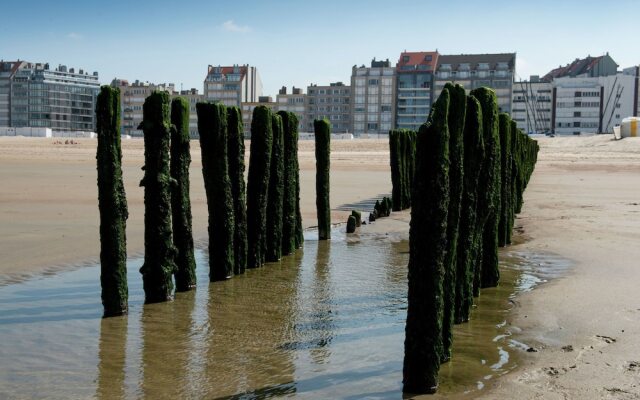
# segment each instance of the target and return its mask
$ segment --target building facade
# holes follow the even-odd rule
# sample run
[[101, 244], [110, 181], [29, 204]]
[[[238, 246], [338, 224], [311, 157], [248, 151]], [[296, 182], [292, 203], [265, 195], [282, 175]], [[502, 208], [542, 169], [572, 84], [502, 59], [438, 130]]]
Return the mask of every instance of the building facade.
[[550, 133], [552, 129], [551, 116], [552, 118], [552, 99], [553, 87], [552, 83], [543, 81], [537, 76], [531, 76], [529, 81], [513, 82], [513, 92], [511, 117], [517, 124], [519, 128], [528, 133]]
[[581, 77], [565, 77], [553, 79], [553, 111], [552, 120], [553, 132], [557, 134], [606, 133], [612, 132], [614, 126], [620, 124], [623, 118], [633, 115], [636, 98], [634, 92], [636, 81], [635, 76], [620, 73], [615, 75], [592, 77], [585, 76]]
[[295, 113], [298, 118], [298, 129], [300, 132], [305, 130], [307, 125], [305, 109], [306, 96], [303, 92], [301, 88], [292, 87], [292, 90], [290, 94], [287, 93], [287, 88], [283, 86], [276, 97], [276, 106], [275, 111], [286, 111]]
[[481, 87], [489, 87], [496, 92], [498, 105], [500, 112], [511, 113], [511, 106], [513, 83], [515, 73], [516, 53], [501, 53], [499, 54], [474, 54], [442, 55], [438, 56], [438, 63], [435, 81], [435, 96], [437, 97], [446, 83], [451, 82], [461, 84], [468, 91]]
[[306, 126], [304, 131], [309, 132], [314, 132], [313, 120], [320, 119], [326, 118], [330, 121], [332, 128], [332, 133], [349, 133], [351, 117], [351, 106], [350, 102], [351, 94], [351, 87], [345, 85], [341, 82], [336, 82], [326, 86], [319, 86], [313, 84], [307, 87], [307, 94], [305, 107], [306, 111]]
[[258, 102], [263, 90], [262, 83], [256, 67], [247, 65], [219, 66], [213, 66], [209, 65], [207, 75], [204, 82], [204, 96], [207, 101], [219, 101], [228, 106], [236, 106], [240, 107], [241, 103], [245, 103]]
[[54, 131], [95, 131], [96, 127], [95, 114], [95, 104], [100, 85], [97, 71], [90, 74], [80, 69], [78, 71], [63, 64], [52, 70], [47, 63], [35, 63], [23, 61], [0, 61], [0, 126], [13, 127], [39, 127], [50, 128]]
[[352, 112], [350, 124], [350, 130], [357, 137], [373, 135], [388, 134], [395, 125], [396, 74], [388, 59], [384, 61], [377, 61], [373, 58], [370, 67], [360, 66], [353, 66], [351, 80], [351, 98]]
[[439, 55], [437, 52], [405, 52], [401, 53], [399, 61], [396, 65], [397, 83], [395, 119], [395, 127], [402, 129], [406, 129], [417, 130], [426, 121], [430, 111], [432, 102], [434, 98], [434, 74], [438, 63]]
[[178, 93], [175, 89], [175, 85], [171, 83], [167, 84], [155, 84], [147, 82], [141, 82], [137, 80], [132, 83], [122, 79], [113, 79], [111, 85], [120, 89], [121, 111], [121, 134], [133, 137], [143, 137], [143, 131], [138, 128], [143, 119], [143, 105], [146, 98], [154, 91], [167, 91], [170, 95], [172, 99], [178, 96], [184, 97], [189, 101], [190, 107], [189, 125], [190, 135], [193, 138], [198, 138], [196, 104], [204, 100], [204, 96], [198, 93], [197, 89], [185, 90]]

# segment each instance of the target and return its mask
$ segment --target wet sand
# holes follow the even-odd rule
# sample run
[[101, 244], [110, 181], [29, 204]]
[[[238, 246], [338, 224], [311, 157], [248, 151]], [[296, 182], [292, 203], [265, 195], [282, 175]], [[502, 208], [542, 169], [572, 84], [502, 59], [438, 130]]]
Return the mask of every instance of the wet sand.
[[[0, 137], [0, 253], [2, 257], [0, 268], [0, 285], [19, 281], [34, 275], [54, 272], [76, 265], [94, 262], [99, 259], [99, 222], [95, 160], [96, 140], [76, 139], [77, 145], [53, 145], [54, 139]], [[332, 148], [331, 204], [333, 208], [383, 195], [389, 195], [391, 188], [389, 165], [388, 142], [383, 140], [343, 141], [333, 140]], [[144, 217], [143, 190], [138, 185], [144, 173], [140, 169], [144, 163], [144, 147], [142, 139], [123, 140], [123, 172], [129, 209], [129, 218], [127, 224], [127, 245], [130, 256], [142, 253], [144, 245]], [[313, 141], [301, 141], [299, 148], [301, 188], [301, 207], [304, 227], [316, 226], [315, 199], [315, 157]], [[201, 169], [201, 157], [198, 140], [192, 142], [191, 193], [194, 235], [196, 239], [207, 240], [207, 208]], [[333, 210], [332, 223], [345, 223], [350, 211]], [[247, 142], [247, 167], [249, 143]]]
[[[626, 139], [616, 142], [609, 136], [594, 137], [542, 138], [539, 162], [525, 195], [525, 206], [515, 225], [528, 240], [520, 246], [533, 252], [553, 253], [572, 261], [573, 267], [568, 274], [519, 297], [510, 318], [511, 330], [521, 340], [539, 351], [524, 355], [524, 366], [498, 380], [492, 381], [485, 389], [485, 398], [637, 398], [640, 394], [640, 299], [637, 294], [640, 270], [637, 266], [640, 250], [632, 241], [640, 232], [640, 139]], [[0, 138], [0, 248], [3, 261], [0, 267], [0, 283], [54, 270], [53, 265], [66, 265], [97, 259], [99, 252], [97, 198], [95, 175], [95, 140], [81, 140], [79, 145], [52, 145], [52, 139]], [[367, 140], [332, 143], [332, 207], [355, 202], [391, 192], [386, 141]], [[124, 174], [131, 214], [127, 232], [130, 253], [140, 253], [143, 243], [143, 191], [137, 185], [142, 175], [142, 140], [124, 141]], [[301, 142], [300, 149], [303, 217], [305, 227], [315, 225], [314, 155], [312, 142]], [[192, 197], [195, 237], [204, 238], [206, 234], [206, 202], [201, 178], [198, 145], [193, 143]], [[348, 211], [335, 211], [334, 222], [343, 222]], [[406, 222], [389, 220], [399, 230], [406, 229]]]
[[531, 251], [551, 252], [572, 260], [574, 266], [566, 276], [555, 280], [519, 297], [511, 322], [520, 339], [539, 350], [526, 356], [524, 366], [495, 383], [496, 387], [483, 398], [554, 399], [640, 399], [640, 299], [638, 295], [640, 247], [633, 242], [640, 236], [640, 140], [633, 138], [615, 141], [608, 135], [595, 137], [540, 138], [541, 151], [538, 164], [525, 195], [525, 207], [516, 224], [529, 239], [523, 246]]

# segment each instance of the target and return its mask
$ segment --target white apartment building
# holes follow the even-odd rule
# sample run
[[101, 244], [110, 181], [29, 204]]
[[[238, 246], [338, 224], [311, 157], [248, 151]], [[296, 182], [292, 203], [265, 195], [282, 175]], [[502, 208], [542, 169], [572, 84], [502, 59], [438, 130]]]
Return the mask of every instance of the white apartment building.
[[241, 111], [244, 133], [245, 138], [249, 139], [251, 136], [251, 126], [253, 114], [254, 109], [258, 106], [265, 106], [269, 108], [274, 112], [276, 112], [275, 108], [277, 103], [273, 101], [272, 97], [268, 96], [260, 96], [256, 102], [243, 102], [240, 107]]
[[633, 115], [634, 107], [637, 103], [636, 76], [619, 73], [615, 75], [592, 77], [565, 77], [553, 79], [553, 110], [552, 122], [555, 134], [607, 133], [612, 132], [613, 126], [619, 124], [624, 117]]
[[371, 67], [357, 66], [352, 67], [351, 85], [352, 89], [351, 94], [352, 111], [351, 120], [351, 130], [355, 137], [381, 134], [388, 135], [389, 131], [395, 127], [395, 107], [396, 77], [395, 68], [391, 66], [389, 60], [377, 62], [374, 58], [371, 62]]
[[218, 66], [213, 66], [209, 65], [207, 75], [204, 82], [204, 98], [208, 101], [219, 101], [228, 106], [236, 106], [240, 107], [241, 103], [245, 103], [258, 102], [263, 90], [262, 82], [258, 73], [257, 68], [248, 65]]
[[350, 128], [351, 112], [350, 100], [351, 98], [351, 87], [345, 85], [341, 82], [330, 83], [328, 86], [320, 86], [313, 84], [307, 87], [307, 93], [305, 106], [306, 110], [306, 126], [303, 132], [314, 132], [313, 120], [326, 118], [330, 121], [332, 129], [332, 133], [349, 133]]
[[551, 82], [545, 82], [540, 80], [538, 76], [531, 76], [529, 81], [513, 82], [513, 92], [511, 114], [512, 119], [517, 123], [518, 127], [527, 133], [548, 133], [552, 131], [552, 125], [551, 121], [552, 113], [552, 100], [553, 86]]

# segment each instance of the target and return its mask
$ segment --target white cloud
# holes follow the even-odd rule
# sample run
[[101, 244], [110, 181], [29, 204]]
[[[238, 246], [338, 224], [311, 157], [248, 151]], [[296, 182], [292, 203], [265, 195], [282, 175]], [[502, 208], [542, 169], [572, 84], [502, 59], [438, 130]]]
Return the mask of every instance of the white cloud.
[[224, 30], [231, 32], [242, 33], [246, 33], [251, 31], [250, 27], [245, 25], [243, 26], [236, 24], [233, 20], [229, 20], [224, 22], [221, 26]]
[[74, 32], [71, 32], [66, 35], [67, 37], [68, 38], [74, 40], [79, 40], [84, 38], [84, 36], [78, 33]]

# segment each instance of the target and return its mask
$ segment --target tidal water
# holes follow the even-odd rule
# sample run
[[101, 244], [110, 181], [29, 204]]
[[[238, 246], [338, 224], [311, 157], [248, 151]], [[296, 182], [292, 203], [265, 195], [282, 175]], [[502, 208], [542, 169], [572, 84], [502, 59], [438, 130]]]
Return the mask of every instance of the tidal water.
[[[139, 270], [143, 260], [138, 258], [129, 261], [129, 316], [102, 319], [98, 265], [0, 287], [0, 399], [46, 398], [151, 399], [176, 398], [242, 399], [281, 397], [320, 398], [401, 398], [402, 367], [407, 285], [408, 243], [404, 238], [381, 236], [345, 236], [338, 227], [329, 242], [318, 242], [314, 231], [306, 232], [305, 246], [294, 255], [224, 282], [208, 283], [208, 259], [205, 251], [197, 250], [198, 289], [176, 295], [173, 302], [143, 306], [144, 295]], [[470, 322], [456, 326], [452, 361], [442, 366], [440, 394], [469, 396], [483, 391], [495, 378], [517, 367], [527, 346], [513, 339], [507, 317], [515, 296], [558, 274], [562, 263], [550, 256], [505, 250], [502, 254], [502, 279], [499, 288], [483, 290]]]

